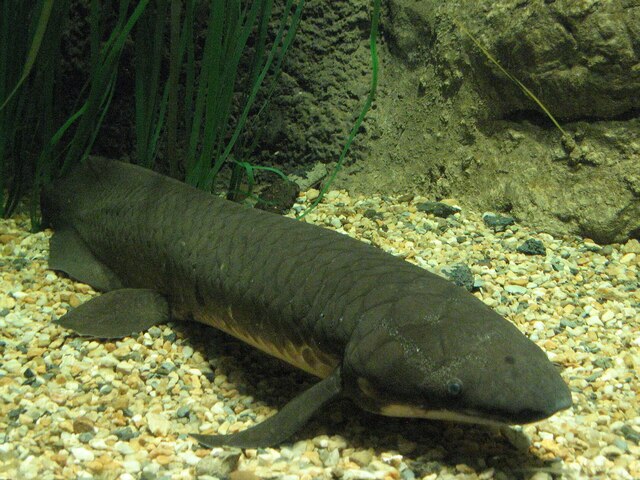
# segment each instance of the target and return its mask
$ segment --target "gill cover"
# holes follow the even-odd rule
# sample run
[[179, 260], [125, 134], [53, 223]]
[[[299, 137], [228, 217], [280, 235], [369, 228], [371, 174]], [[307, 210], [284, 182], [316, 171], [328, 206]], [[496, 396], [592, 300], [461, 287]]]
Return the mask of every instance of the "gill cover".
[[405, 296], [392, 303], [380, 305], [358, 324], [347, 347], [343, 364], [345, 393], [363, 408], [381, 414], [395, 416], [410, 416], [481, 423], [527, 423], [540, 420], [571, 406], [571, 395], [566, 385], [543, 351], [514, 326], [466, 291], [450, 285], [448, 295], [440, 299], [437, 308], [431, 308], [420, 296], [407, 292]]

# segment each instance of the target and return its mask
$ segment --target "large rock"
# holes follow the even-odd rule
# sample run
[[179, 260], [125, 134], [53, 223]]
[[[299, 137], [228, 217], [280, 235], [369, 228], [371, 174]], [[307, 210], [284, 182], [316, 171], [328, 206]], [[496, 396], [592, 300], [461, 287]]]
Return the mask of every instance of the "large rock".
[[[371, 159], [348, 170], [355, 175], [341, 179], [342, 185], [358, 191], [419, 191], [439, 198], [453, 196], [482, 210], [507, 211], [521, 222], [547, 232], [579, 234], [603, 243], [623, 241], [631, 236], [640, 236], [640, 60], [640, 0], [583, 1], [517, 0], [458, 2], [391, 0], [383, 25], [392, 55], [383, 57], [384, 69], [377, 100], [377, 108], [369, 118]], [[464, 30], [469, 31], [500, 64], [538, 96], [569, 135], [564, 137], [537, 105], [476, 46]]]

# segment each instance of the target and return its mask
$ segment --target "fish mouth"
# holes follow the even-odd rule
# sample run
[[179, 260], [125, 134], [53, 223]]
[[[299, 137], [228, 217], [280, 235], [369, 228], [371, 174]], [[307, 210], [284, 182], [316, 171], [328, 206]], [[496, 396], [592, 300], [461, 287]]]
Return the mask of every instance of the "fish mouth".
[[572, 404], [571, 396], [567, 389], [567, 394], [559, 396], [556, 400], [539, 409], [525, 408], [515, 411], [508, 411], [493, 409], [461, 409], [451, 410], [443, 408], [436, 409], [423, 406], [397, 403], [389, 403], [379, 407], [377, 413], [387, 416], [398, 417], [420, 418], [483, 425], [521, 425], [541, 421], [560, 411], [570, 408]]

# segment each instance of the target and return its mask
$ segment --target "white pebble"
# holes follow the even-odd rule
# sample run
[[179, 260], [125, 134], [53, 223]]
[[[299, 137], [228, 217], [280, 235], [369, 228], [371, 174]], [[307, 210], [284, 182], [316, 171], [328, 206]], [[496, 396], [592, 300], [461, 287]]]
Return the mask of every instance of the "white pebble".
[[75, 447], [71, 448], [71, 452], [74, 457], [79, 461], [84, 461], [82, 462], [90, 461], [94, 460], [95, 456], [91, 451], [83, 447]]
[[200, 457], [199, 457], [192, 451], [187, 451], [180, 453], [179, 456], [184, 462], [190, 465], [195, 465], [200, 461]]
[[154, 435], [165, 436], [168, 434], [171, 427], [171, 423], [163, 414], [155, 413], [148, 413], [146, 416], [147, 423], [149, 429]]
[[136, 460], [126, 460], [124, 461], [123, 462], [123, 466], [128, 473], [136, 473], [140, 471], [141, 469], [141, 463]]
[[129, 443], [121, 441], [117, 441], [114, 447], [116, 449], [115, 450], [123, 455], [129, 455], [135, 453], [135, 451], [129, 444]]
[[104, 439], [100, 438], [97, 438], [90, 441], [89, 444], [93, 449], [98, 450], [106, 450], [108, 447]]
[[10, 373], [17, 373], [21, 367], [21, 363], [17, 360], [15, 359], [11, 359], [3, 364], [3, 369], [4, 369]]

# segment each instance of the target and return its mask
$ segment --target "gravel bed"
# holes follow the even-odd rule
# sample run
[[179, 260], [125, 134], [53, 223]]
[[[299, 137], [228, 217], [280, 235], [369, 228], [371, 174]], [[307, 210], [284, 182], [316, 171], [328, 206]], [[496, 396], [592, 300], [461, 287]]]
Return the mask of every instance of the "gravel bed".
[[[444, 219], [422, 211], [423, 198], [352, 197], [335, 190], [305, 221], [331, 228], [379, 247], [436, 273], [467, 272], [467, 282], [478, 297], [509, 319], [539, 345], [560, 368], [573, 393], [574, 407], [538, 424], [503, 429], [420, 420], [385, 418], [361, 412], [345, 401], [326, 409], [290, 442], [276, 448], [242, 450], [230, 448], [202, 449], [188, 436], [188, 432], [234, 432], [265, 419], [296, 394], [313, 383], [314, 379], [207, 327], [189, 323], [155, 327], [137, 337], [114, 341], [82, 340], [50, 322], [96, 294], [89, 286], [63, 278], [46, 269], [50, 231], [30, 234], [28, 218], [19, 215], [0, 224], [0, 479], [247, 479], [263, 478], [294, 479], [515, 479], [548, 480], [555, 478], [640, 479], [639, 371], [640, 367], [640, 243], [634, 239], [625, 244], [601, 247], [586, 238], [559, 239], [515, 225], [500, 228], [487, 226], [480, 214], [463, 210]], [[294, 209], [300, 210], [319, 193], [312, 189], [300, 197]]]

